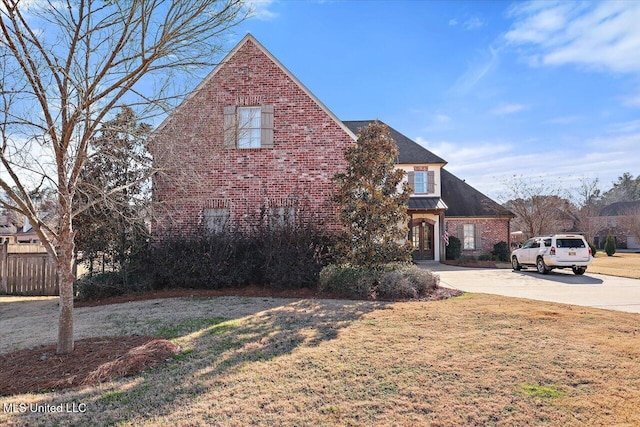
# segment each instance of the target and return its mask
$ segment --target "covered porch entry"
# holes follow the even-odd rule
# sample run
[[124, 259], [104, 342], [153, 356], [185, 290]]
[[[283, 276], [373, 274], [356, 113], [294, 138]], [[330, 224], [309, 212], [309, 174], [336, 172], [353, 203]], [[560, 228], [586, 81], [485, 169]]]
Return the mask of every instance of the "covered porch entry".
[[446, 206], [440, 198], [436, 197], [411, 197], [409, 201], [409, 206], [408, 213], [410, 217], [408, 238], [412, 245], [413, 249], [413, 257], [417, 260], [433, 260], [438, 261], [444, 258], [444, 245], [442, 241], [442, 230], [444, 230], [444, 214]]

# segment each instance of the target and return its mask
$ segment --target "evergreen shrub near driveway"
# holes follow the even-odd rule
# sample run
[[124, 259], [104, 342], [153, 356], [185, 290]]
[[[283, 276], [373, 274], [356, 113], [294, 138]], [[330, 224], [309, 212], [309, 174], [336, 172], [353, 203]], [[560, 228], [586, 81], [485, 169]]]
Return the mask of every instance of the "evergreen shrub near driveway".
[[318, 292], [348, 298], [394, 300], [412, 299], [424, 297], [438, 286], [439, 277], [431, 272], [408, 264], [393, 263], [379, 266], [375, 268], [345, 264], [332, 264], [325, 267], [321, 270], [318, 286]]

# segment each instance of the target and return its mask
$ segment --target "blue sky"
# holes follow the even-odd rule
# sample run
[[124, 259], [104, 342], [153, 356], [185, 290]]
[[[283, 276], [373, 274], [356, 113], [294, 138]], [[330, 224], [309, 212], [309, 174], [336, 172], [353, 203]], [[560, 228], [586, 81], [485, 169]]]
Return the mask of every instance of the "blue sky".
[[250, 32], [315, 94], [330, 109], [343, 120], [380, 119], [447, 160], [447, 169], [492, 197], [502, 198], [505, 179], [513, 175], [561, 183], [567, 189], [577, 186], [580, 178], [599, 178], [604, 190], [624, 172], [640, 175], [640, 1], [613, 2], [543, 2], [333, 1], [254, 0], [255, 16], [237, 28], [235, 42]]

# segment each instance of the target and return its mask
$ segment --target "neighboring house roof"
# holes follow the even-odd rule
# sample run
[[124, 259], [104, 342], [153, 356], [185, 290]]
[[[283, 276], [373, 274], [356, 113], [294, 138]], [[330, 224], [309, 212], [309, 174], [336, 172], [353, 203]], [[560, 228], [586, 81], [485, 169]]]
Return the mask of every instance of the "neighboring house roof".
[[444, 169], [441, 169], [441, 184], [442, 198], [448, 207], [446, 214], [447, 217], [516, 217], [513, 213], [507, 209], [454, 175]]
[[598, 213], [598, 216], [621, 216], [628, 215], [631, 211], [640, 210], [640, 200], [636, 201], [624, 202], [616, 202], [606, 206]]
[[[418, 144], [391, 127], [387, 125], [391, 135], [397, 144], [399, 153], [398, 160], [398, 164], [420, 164], [425, 163], [446, 164], [447, 162], [422, 146]], [[346, 121], [342, 122], [357, 136], [359, 128], [364, 128], [377, 120], [365, 120], [363, 121]], [[386, 124], [378, 120], [381, 123]]]

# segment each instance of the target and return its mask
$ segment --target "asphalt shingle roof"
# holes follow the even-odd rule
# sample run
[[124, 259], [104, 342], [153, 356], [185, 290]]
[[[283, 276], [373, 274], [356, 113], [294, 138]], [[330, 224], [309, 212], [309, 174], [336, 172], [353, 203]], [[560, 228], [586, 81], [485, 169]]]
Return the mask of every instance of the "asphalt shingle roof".
[[599, 212], [598, 216], [621, 216], [628, 215], [630, 212], [640, 208], [640, 200], [636, 201], [622, 202], [616, 202], [606, 206]]
[[[390, 131], [392, 137], [395, 141], [399, 151], [398, 164], [419, 164], [423, 163], [446, 164], [447, 162], [441, 158], [391, 127], [387, 125]], [[364, 128], [377, 120], [365, 120], [363, 121], [342, 121], [357, 136], [359, 128]], [[377, 121], [384, 124], [383, 121]]]
[[441, 184], [442, 198], [448, 207], [446, 214], [447, 217], [479, 217], [514, 216], [512, 212], [507, 209], [451, 173], [444, 169], [441, 169]]
[[[515, 216], [507, 209], [454, 175], [442, 168], [441, 173], [441, 187], [442, 199], [447, 206], [446, 217], [496, 217]], [[424, 147], [418, 144], [391, 127], [387, 125], [398, 147], [399, 154], [398, 159], [398, 164], [419, 164], [423, 163], [440, 164], [444, 166], [447, 162]], [[409, 202], [409, 209], [435, 209], [440, 198], [434, 197], [412, 197]], [[346, 126], [357, 135], [359, 129], [367, 126], [376, 120], [365, 120], [363, 121], [342, 121]]]

